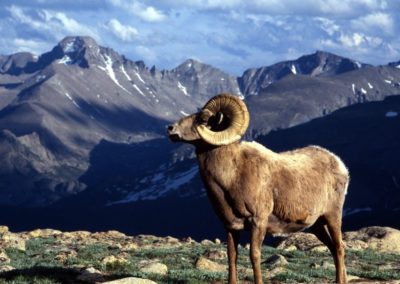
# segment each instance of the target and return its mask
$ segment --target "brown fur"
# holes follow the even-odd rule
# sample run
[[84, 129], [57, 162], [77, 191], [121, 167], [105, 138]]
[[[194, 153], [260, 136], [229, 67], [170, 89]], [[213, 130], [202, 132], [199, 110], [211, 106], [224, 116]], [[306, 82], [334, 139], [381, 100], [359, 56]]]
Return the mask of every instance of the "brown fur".
[[237, 142], [224, 146], [211, 146], [200, 140], [193, 126], [196, 122], [196, 115], [192, 115], [181, 120], [169, 128], [170, 135], [178, 136], [180, 141], [188, 142], [195, 145], [201, 176], [206, 187], [209, 199], [215, 211], [224, 224], [228, 232], [229, 283], [237, 283], [236, 267], [237, 251], [240, 230], [249, 229], [251, 233], [250, 256], [253, 267], [255, 282], [262, 283], [260, 264], [261, 253], [260, 249], [266, 233], [277, 234], [284, 234], [310, 228], [322, 242], [326, 244], [333, 255], [336, 267], [336, 283], [346, 283], [346, 273], [344, 263], [344, 251], [342, 243], [341, 228], [342, 209], [349, 180], [348, 171], [340, 159], [325, 149], [315, 146], [311, 146], [291, 151], [280, 153], [276, 153], [255, 142]]

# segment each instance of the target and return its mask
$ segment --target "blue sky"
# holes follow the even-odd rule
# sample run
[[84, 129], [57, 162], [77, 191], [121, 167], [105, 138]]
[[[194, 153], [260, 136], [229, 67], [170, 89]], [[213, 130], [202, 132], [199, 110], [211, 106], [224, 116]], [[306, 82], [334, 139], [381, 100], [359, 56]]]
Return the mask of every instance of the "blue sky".
[[215, 66], [234, 75], [239, 75], [248, 68], [269, 65], [283, 60], [292, 59], [321, 49], [364, 62], [377, 65], [400, 60], [400, 1], [396, 0], [222, 0], [167, 0], [163, 1], [149, 0], [70, 0], [2, 0], [0, 11], [0, 54], [6, 55], [20, 51], [28, 51], [38, 54], [48, 51], [67, 35], [88, 35], [94, 38], [100, 45], [110, 47], [133, 60], [142, 60], [149, 66], [155, 65], [160, 69], [171, 69], [190, 57]]

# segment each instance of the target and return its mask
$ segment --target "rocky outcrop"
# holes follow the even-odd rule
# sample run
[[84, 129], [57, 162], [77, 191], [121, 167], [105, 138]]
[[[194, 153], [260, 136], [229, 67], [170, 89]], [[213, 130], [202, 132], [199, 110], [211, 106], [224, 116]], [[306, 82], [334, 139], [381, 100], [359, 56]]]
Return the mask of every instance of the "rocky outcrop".
[[[389, 252], [400, 253], [400, 230], [388, 227], [381, 227], [375, 226], [373, 227], [367, 227], [356, 231], [344, 232], [343, 237], [344, 243], [347, 249], [356, 250], [373, 249], [382, 252]], [[321, 243], [313, 234], [301, 232], [290, 235], [278, 245], [278, 248], [289, 251], [293, 250], [310, 251], [327, 251], [326, 246]]]

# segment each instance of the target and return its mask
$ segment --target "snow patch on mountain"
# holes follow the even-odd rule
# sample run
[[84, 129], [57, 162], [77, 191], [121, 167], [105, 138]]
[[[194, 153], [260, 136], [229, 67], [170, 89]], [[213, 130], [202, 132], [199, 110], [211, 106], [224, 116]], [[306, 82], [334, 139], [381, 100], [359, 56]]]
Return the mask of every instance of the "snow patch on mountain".
[[72, 64], [72, 60], [68, 55], [64, 55], [59, 61], [58, 59], [58, 64], [63, 64], [67, 65]]
[[163, 197], [167, 195], [173, 191], [179, 189], [183, 185], [190, 182], [198, 173], [198, 166], [196, 165], [185, 171], [176, 173], [171, 176], [167, 175], [168, 169], [161, 172], [156, 173], [152, 176], [146, 177], [138, 182], [147, 185], [146, 189], [129, 193], [124, 199], [107, 203], [108, 206], [112, 205], [128, 203], [143, 200], [154, 200]]
[[145, 95], [139, 87], [135, 84], [133, 84], [133, 86], [141, 95], [145, 97]]
[[369, 82], [368, 83], [368, 87], [371, 89], [373, 89], [373, 85]]
[[146, 83], [143, 79], [138, 72], [136, 72], [134, 73], [143, 84], [147, 84]]
[[393, 111], [390, 111], [386, 112], [385, 116], [389, 118], [397, 117], [398, 116], [398, 112]]
[[292, 63], [290, 70], [291, 68], [291, 71], [293, 74], [297, 74], [297, 72], [296, 68]]
[[124, 65], [121, 65], [120, 68], [121, 71], [128, 80], [128, 81], [132, 81], [131, 77], [128, 75], [124, 67]]
[[76, 51], [75, 40], [73, 40], [67, 43], [66, 44], [63, 49], [64, 53], [72, 53]]
[[182, 85], [181, 82], [178, 81], [177, 85], [180, 90], [187, 96], [189, 96], [189, 95], [185, 86]]
[[106, 55], [103, 55], [105, 64], [106, 65], [105, 67], [101, 66], [98, 65], [97, 67], [104, 71], [105, 71], [115, 84], [117, 84], [117, 85], [128, 93], [130, 93], [129, 91], [120, 84], [116, 77], [112, 65], [113, 67], [113, 62], [110, 56]]
[[78, 108], [81, 109], [81, 108], [76, 102], [70, 95], [68, 92], [66, 92], [64, 93], [67, 98]]
[[369, 212], [373, 210], [369, 207], [365, 207], [363, 208], [348, 208], [343, 210], [343, 216], [347, 217], [348, 216], [356, 214], [363, 212]]
[[363, 88], [361, 88], [361, 92], [364, 94], [367, 94], [367, 91]]

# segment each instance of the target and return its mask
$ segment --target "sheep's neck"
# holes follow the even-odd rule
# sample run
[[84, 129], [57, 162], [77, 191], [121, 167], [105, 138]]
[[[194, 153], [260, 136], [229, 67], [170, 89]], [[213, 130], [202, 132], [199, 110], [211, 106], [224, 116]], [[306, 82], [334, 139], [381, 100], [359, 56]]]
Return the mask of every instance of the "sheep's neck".
[[196, 147], [196, 152], [199, 164], [200, 173], [206, 188], [209, 199], [215, 211], [228, 229], [240, 230], [245, 228], [245, 224], [246, 216], [249, 215], [245, 207], [235, 204], [229, 191], [233, 180], [237, 174], [237, 165], [235, 162], [240, 154], [238, 149], [239, 143], [230, 144], [230, 145], [214, 147], [207, 146], [201, 147]]
[[238, 157], [240, 154], [240, 146], [238, 142], [232, 144], [221, 146], [211, 146], [196, 147], [196, 152], [199, 164], [200, 171], [202, 178], [204, 182], [208, 188], [213, 188], [213, 184], [216, 183], [223, 190], [229, 190], [229, 185], [236, 174], [238, 174]]

